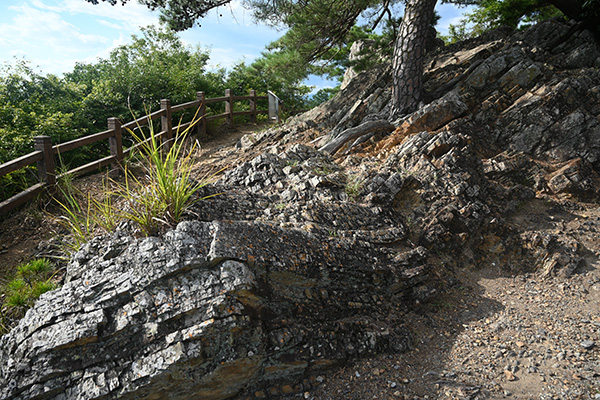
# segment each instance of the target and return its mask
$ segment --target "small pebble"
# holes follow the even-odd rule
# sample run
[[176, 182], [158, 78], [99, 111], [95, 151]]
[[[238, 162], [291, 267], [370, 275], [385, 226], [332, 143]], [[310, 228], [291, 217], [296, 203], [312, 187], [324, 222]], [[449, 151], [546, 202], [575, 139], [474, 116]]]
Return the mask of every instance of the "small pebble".
[[507, 370], [505, 370], [504, 373], [504, 375], [507, 381], [512, 381], [516, 380], [516, 378], [512, 372]]
[[595, 342], [591, 340], [586, 340], [581, 343], [581, 345], [582, 347], [587, 350], [591, 349], [595, 346]]

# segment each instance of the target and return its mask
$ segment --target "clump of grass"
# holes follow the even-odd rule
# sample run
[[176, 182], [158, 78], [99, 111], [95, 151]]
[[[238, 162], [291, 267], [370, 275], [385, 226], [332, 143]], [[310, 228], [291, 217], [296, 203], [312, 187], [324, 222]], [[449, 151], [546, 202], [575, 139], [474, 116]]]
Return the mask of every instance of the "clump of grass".
[[72, 241], [68, 246], [76, 251], [80, 246], [91, 238], [94, 226], [90, 197], [88, 197], [86, 206], [77, 196], [77, 194], [70, 190], [66, 190], [59, 186], [59, 190], [61, 193], [61, 199], [55, 198], [55, 200], [63, 210], [65, 214], [58, 219], [59, 224], [66, 228], [71, 234]]
[[358, 176], [351, 176], [353, 177], [349, 177], [345, 186], [345, 193], [353, 200], [355, 200], [361, 192], [364, 181]]
[[56, 221], [71, 233], [69, 241], [64, 243], [68, 252], [75, 252], [95, 235], [99, 229], [108, 232], [114, 230], [120, 219], [113, 203], [114, 194], [109, 190], [108, 178], [103, 181], [102, 200], [93, 199], [90, 194], [85, 195], [75, 188], [72, 182], [72, 177], [62, 174], [57, 186], [58, 190], [58, 195], [53, 198], [62, 209], [64, 214]]
[[31, 307], [42, 294], [56, 288], [56, 286], [52, 281], [54, 270], [52, 263], [46, 259], [34, 259], [28, 263], [18, 266], [15, 277], [0, 288], [0, 292], [4, 293], [4, 299], [0, 307], [0, 336], [6, 333], [15, 322], [24, 316], [27, 309]]
[[199, 120], [197, 111], [192, 121], [183, 132], [177, 132], [173, 140], [165, 141], [156, 132], [150, 119], [147, 133], [138, 125], [139, 135], [132, 130], [128, 130], [136, 142], [132, 156], [132, 162], [137, 160], [143, 172], [134, 173], [128, 162], [124, 167], [125, 177], [123, 182], [109, 180], [114, 189], [109, 191], [108, 184], [104, 185], [104, 196], [101, 201], [89, 197], [83, 199], [81, 194], [71, 189], [61, 189], [62, 200], [56, 200], [63, 209], [66, 215], [58, 221], [71, 232], [72, 239], [71, 250], [77, 251], [82, 244], [90, 240], [99, 229], [110, 233], [122, 220], [133, 221], [142, 235], [148, 236], [156, 234], [162, 230], [175, 225], [182, 220], [186, 210], [196, 202], [208, 198], [196, 196], [200, 189], [209, 183], [212, 177], [222, 171], [198, 181], [191, 178], [194, 165], [193, 155], [197, 148], [198, 144], [187, 145], [187, 138], [192, 129]]
[[313, 169], [313, 172], [318, 175], [328, 175], [334, 172], [330, 167], [326, 166], [321, 166], [323, 167], [320, 167]]
[[190, 146], [186, 146], [188, 136], [194, 126], [200, 120], [196, 114], [190, 124], [183, 132], [177, 132], [173, 141], [164, 142], [156, 133], [151, 120], [148, 134], [137, 134], [130, 130], [129, 132], [138, 143], [137, 148], [140, 157], [143, 170], [143, 176], [139, 177], [130, 172], [129, 168], [125, 167], [125, 184], [120, 187], [119, 196], [125, 200], [129, 206], [123, 217], [137, 223], [144, 235], [151, 235], [157, 233], [162, 227], [175, 225], [182, 220], [185, 211], [196, 202], [205, 199], [195, 196], [201, 188], [208, 184], [211, 177], [197, 181], [191, 178], [194, 165], [192, 156], [199, 146], [196, 141]]

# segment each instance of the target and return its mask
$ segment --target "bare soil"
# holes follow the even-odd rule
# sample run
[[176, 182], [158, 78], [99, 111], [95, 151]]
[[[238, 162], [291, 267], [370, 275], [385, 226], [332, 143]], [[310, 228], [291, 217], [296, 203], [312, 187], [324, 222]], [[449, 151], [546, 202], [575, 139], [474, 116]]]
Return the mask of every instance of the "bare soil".
[[569, 278], [557, 276], [541, 277], [541, 273], [513, 274], [493, 264], [479, 270], [461, 270], [460, 283], [428, 304], [415, 306], [404, 318], [414, 337], [413, 350], [403, 354], [385, 355], [358, 362], [322, 377], [323, 385], [306, 393], [306, 398], [325, 399], [600, 399], [600, 265], [598, 258], [600, 251], [600, 206], [560, 201], [553, 206], [547, 201], [534, 200], [513, 217], [513, 221], [526, 227], [573, 237], [585, 245], [588, 252], [586, 263]]

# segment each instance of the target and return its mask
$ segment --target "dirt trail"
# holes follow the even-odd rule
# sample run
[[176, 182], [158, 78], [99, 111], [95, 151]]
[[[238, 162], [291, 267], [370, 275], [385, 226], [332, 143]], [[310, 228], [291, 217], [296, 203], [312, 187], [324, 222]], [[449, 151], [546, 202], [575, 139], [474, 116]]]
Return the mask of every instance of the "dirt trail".
[[493, 264], [477, 270], [465, 269], [459, 274], [460, 284], [430, 303], [416, 307], [404, 317], [415, 338], [414, 349], [406, 354], [383, 356], [361, 361], [322, 377], [324, 384], [307, 394], [307, 398], [326, 399], [600, 399], [600, 263], [598, 259], [600, 252], [600, 206], [566, 201], [557, 202], [535, 199], [512, 217], [512, 222], [525, 228], [576, 239], [585, 246], [586, 264], [577, 269], [571, 277], [552, 276], [542, 277], [541, 273], [513, 274]]

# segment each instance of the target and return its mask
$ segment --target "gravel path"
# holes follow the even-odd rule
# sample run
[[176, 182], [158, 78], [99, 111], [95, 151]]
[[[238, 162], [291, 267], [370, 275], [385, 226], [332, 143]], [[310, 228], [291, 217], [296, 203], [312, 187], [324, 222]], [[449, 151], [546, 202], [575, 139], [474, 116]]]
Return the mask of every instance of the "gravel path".
[[311, 399], [600, 399], [600, 265], [597, 258], [600, 253], [600, 210], [597, 206], [566, 202], [552, 207], [525, 211], [526, 215], [514, 216], [518, 223], [576, 240], [585, 250], [587, 265], [568, 278], [556, 276], [542, 277], [540, 273], [510, 275], [494, 266], [475, 271], [466, 269], [461, 275], [461, 284], [431, 303], [418, 307], [404, 316], [415, 338], [414, 349], [407, 354], [382, 356], [359, 362], [321, 377], [322, 384], [296, 396]]

